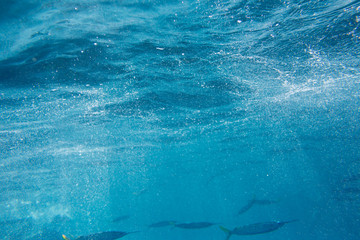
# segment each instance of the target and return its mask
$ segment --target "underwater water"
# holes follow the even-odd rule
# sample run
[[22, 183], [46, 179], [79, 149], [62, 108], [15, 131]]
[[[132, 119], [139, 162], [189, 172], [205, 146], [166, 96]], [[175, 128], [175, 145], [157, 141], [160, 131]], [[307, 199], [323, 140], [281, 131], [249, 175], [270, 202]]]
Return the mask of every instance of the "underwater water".
[[[72, 240], [79, 236], [109, 231], [139, 232], [127, 235], [122, 239], [137, 240], [181, 239], [224, 240], [227, 236], [219, 227], [233, 228], [255, 223], [298, 220], [272, 232], [247, 236], [232, 235], [230, 239], [278, 240], [329, 239], [360, 239], [360, 0], [178, 0], [67, 0], [51, 1], [29, 0], [1, 0], [0, 15], [0, 238], [5, 240], [62, 239], [62, 233]], [[201, 229], [182, 229], [178, 224], [206, 222], [215, 224]], [[148, 225], [162, 221], [172, 221], [156, 228]]]

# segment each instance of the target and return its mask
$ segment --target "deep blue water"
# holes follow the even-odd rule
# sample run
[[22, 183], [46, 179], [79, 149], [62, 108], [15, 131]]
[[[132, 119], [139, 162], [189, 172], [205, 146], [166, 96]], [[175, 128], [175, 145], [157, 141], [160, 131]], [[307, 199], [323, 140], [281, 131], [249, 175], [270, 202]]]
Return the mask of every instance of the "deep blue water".
[[[73, 240], [78, 236], [107, 231], [141, 231], [124, 237], [129, 240], [194, 239], [224, 240], [226, 236], [217, 224], [230, 228], [259, 222], [296, 220], [271, 233], [249, 236], [232, 236], [231, 239], [280, 240], [324, 239], [329, 240], [359, 240], [360, 234], [360, 0], [226, 0], [222, 1], [200, 0], [71, 0], [48, 1], [32, 0], [1, 0], [0, 21], [0, 238], [5, 240], [40, 239], [45, 240], [62, 239], [61, 233]], [[202, 229], [181, 229], [176, 227], [148, 228], [150, 224], [166, 220], [189, 222], [211, 222], [217, 225]], [[254, 198], [260, 201], [241, 214], [237, 213]]]

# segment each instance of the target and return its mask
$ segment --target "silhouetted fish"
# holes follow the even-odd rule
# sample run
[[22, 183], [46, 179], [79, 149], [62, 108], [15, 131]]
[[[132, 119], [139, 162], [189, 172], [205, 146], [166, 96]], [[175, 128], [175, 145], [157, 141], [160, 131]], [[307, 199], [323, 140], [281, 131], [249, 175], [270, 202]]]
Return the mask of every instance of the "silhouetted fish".
[[241, 208], [238, 212], [239, 215], [244, 213], [248, 211], [255, 203], [256, 201], [256, 197], [254, 196], [246, 205]]
[[260, 199], [255, 199], [255, 200], [254, 204], [263, 205], [268, 205], [277, 203], [280, 202], [276, 200]]
[[260, 205], [268, 205], [273, 204], [278, 202], [278, 201], [263, 199], [256, 199], [256, 198], [255, 194], [254, 197], [244, 206], [239, 210], [238, 215], [242, 214], [246, 212], [254, 206], [255, 204]]
[[175, 225], [176, 221], [159, 221], [161, 222], [154, 223], [150, 225], [149, 226], [149, 227], [154, 228], [160, 227], [164, 227], [172, 225]]
[[38, 234], [29, 238], [25, 238], [28, 240], [61, 240], [61, 233], [53, 230], [44, 229]]
[[347, 177], [342, 180], [340, 181], [344, 183], [351, 182], [355, 182], [359, 180], [360, 180], [360, 174], [353, 174], [355, 175], [351, 175]]
[[81, 236], [76, 239], [77, 240], [114, 240], [125, 236], [131, 233], [136, 233], [134, 232], [126, 232], [114, 231], [111, 231], [107, 232], [97, 233], [85, 236]]
[[197, 229], [211, 227], [209, 226], [215, 225], [215, 223], [205, 222], [192, 222], [194, 223], [189, 223], [175, 224], [174, 226], [179, 228], [190, 229]]
[[281, 227], [287, 223], [293, 222], [299, 220], [291, 220], [293, 221], [277, 222], [270, 222], [258, 223], [237, 227], [232, 230], [227, 229], [221, 226], [220, 227], [221, 230], [228, 234], [226, 238], [226, 240], [227, 240], [233, 235], [253, 235], [266, 233], [274, 231]]
[[344, 188], [340, 191], [344, 193], [355, 194], [359, 194], [360, 192], [360, 188], [352, 187], [346, 187], [348, 188]]
[[130, 216], [128, 215], [122, 215], [124, 216], [120, 216], [113, 219], [112, 222], [118, 222], [126, 220], [130, 218]]

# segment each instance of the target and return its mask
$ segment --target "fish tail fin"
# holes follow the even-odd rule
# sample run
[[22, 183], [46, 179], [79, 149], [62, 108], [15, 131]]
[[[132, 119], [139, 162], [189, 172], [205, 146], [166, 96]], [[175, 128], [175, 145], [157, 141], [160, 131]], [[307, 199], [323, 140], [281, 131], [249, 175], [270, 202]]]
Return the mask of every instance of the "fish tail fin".
[[65, 240], [71, 240], [64, 235], [64, 234], [62, 234], [62, 238]]
[[227, 234], [227, 236], [225, 240], [229, 240], [232, 234], [230, 230], [222, 226], [219, 226], [219, 228]]

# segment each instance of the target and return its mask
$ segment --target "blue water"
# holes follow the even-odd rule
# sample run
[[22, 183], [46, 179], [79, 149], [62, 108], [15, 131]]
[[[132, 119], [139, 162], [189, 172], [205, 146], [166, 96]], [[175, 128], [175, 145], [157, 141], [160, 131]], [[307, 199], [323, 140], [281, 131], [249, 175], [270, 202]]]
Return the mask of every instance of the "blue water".
[[[249, 236], [232, 236], [231, 239], [280, 240], [324, 239], [329, 240], [359, 240], [360, 234], [360, 0], [226, 0], [222, 1], [200, 0], [71, 0], [50, 1], [30, 0], [22, 1], [1, 0], [0, 16], [0, 238], [5, 240], [40, 239], [45, 240], [62, 239], [61, 233], [73, 240], [80, 236], [107, 231], [141, 231], [122, 238], [131, 240], [186, 239], [224, 240], [226, 236], [217, 225], [233, 228], [259, 222], [296, 220], [271, 233]], [[181, 229], [176, 227], [148, 228], [149, 224], [171, 219], [179, 223], [194, 222], [210, 222], [218, 224], [205, 229]], [[255, 204], [242, 214], [237, 213], [254, 197], [264, 204]]]

